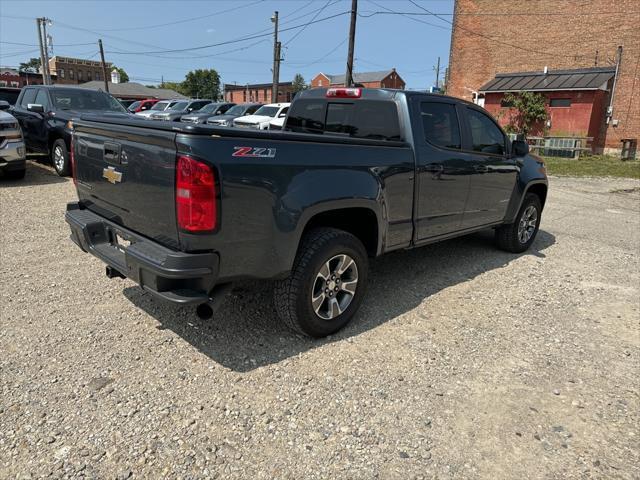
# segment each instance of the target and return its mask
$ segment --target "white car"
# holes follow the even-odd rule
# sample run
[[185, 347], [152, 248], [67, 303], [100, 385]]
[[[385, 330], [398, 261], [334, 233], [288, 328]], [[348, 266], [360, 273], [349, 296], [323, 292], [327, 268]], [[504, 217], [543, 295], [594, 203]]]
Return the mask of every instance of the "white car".
[[254, 114], [236, 118], [233, 123], [235, 127], [265, 130], [269, 128], [269, 123], [275, 119], [285, 118], [291, 103], [275, 103], [264, 105], [259, 108]]
[[271, 120], [269, 123], [269, 125], [268, 129], [271, 130], [282, 130], [286, 119], [286, 117], [282, 117]]
[[180, 100], [162, 100], [153, 105], [149, 110], [142, 111], [135, 113], [136, 116], [147, 119], [152, 115], [159, 112], [167, 110], [173, 107]]

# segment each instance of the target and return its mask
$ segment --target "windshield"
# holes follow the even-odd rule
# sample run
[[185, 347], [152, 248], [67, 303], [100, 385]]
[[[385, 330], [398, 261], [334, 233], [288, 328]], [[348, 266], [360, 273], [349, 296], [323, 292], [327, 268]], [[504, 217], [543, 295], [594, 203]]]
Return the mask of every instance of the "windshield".
[[228, 110], [226, 113], [228, 115], [234, 115], [238, 116], [243, 114], [245, 110], [246, 107], [245, 107], [241, 105], [236, 105]]
[[114, 98], [110, 95], [104, 92], [87, 90], [78, 88], [79, 89], [51, 89], [51, 94], [55, 108], [62, 110], [95, 110], [126, 113], [125, 108]]
[[128, 109], [129, 111], [133, 111], [138, 108], [141, 104], [141, 102], [139, 101], [137, 101], [129, 105]]
[[219, 106], [220, 105], [215, 103], [211, 103], [206, 105], [197, 111], [201, 113], [213, 113]]
[[188, 102], [178, 102], [176, 103], [170, 107], [171, 110], [175, 110], [180, 111], [186, 110], [189, 104]]
[[163, 110], [168, 106], [170, 102], [158, 102], [150, 109], [152, 110], [159, 111]]
[[274, 117], [277, 113], [279, 109], [279, 107], [268, 106], [264, 106], [260, 108], [255, 112], [255, 115], [259, 115], [263, 116]]

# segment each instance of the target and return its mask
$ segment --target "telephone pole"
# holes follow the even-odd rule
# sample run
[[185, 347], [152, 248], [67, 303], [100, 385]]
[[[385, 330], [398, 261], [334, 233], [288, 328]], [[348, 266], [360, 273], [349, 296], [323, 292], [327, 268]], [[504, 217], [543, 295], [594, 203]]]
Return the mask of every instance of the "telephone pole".
[[51, 76], [49, 66], [48, 39], [46, 29], [46, 23], [51, 21], [44, 17], [41, 20], [42, 29], [43, 33], [44, 51], [45, 69], [47, 80], [47, 84], [50, 85], [52, 84]]
[[273, 70], [272, 97], [272, 102], [276, 104], [278, 100], [279, 80], [280, 52], [281, 47], [278, 38], [278, 11], [275, 11], [273, 17], [272, 15], [271, 20], [274, 24], [274, 47]]
[[435, 84], [435, 88], [438, 89], [439, 87], [439, 83], [440, 65], [440, 57], [438, 57], [436, 69], [436, 75]]
[[[37, 26], [38, 37], [40, 50], [41, 70], [43, 84], [48, 85], [46, 72], [45, 67], [45, 60], [43, 44], [42, 35], [41, 22], [42, 18], [36, 18]], [[27, 77], [28, 79], [28, 74]]]
[[100, 53], [101, 61], [105, 90], [108, 94], [109, 90], [109, 89], [106, 64], [105, 63], [103, 47], [102, 41], [100, 38], [98, 41]]
[[357, 8], [357, 0], [352, 0], [350, 25], [348, 54], [347, 65], [345, 79], [345, 87], [350, 87], [354, 85], [353, 78], [353, 60], [354, 52], [355, 32], [356, 28]]

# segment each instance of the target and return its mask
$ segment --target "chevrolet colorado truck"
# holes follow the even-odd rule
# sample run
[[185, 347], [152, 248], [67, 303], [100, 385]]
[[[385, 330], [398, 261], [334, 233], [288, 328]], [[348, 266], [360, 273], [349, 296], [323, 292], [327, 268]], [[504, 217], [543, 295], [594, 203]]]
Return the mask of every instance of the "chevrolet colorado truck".
[[315, 338], [332, 334], [350, 321], [362, 303], [367, 285], [368, 259], [395, 250], [413, 248], [493, 227], [499, 247], [511, 252], [524, 252], [535, 240], [547, 194], [548, 183], [543, 162], [531, 154], [523, 140], [510, 141], [496, 121], [477, 105], [441, 95], [382, 89], [333, 88], [307, 90], [296, 97], [288, 114], [284, 132], [118, 119], [87, 115], [73, 121], [73, 176], [80, 200], [67, 206], [66, 217], [74, 243], [106, 263], [108, 277], [129, 278], [157, 297], [180, 304], [193, 304], [200, 317], [208, 319], [233, 281], [245, 279], [275, 280], [275, 307], [282, 320], [293, 329]]

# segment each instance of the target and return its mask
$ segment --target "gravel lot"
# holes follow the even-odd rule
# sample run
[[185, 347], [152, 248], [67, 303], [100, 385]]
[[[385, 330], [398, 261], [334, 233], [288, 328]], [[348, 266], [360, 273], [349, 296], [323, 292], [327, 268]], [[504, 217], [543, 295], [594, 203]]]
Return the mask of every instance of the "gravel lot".
[[30, 163], [25, 181], [0, 181], [1, 320], [0, 347], [0, 478], [80, 477], [101, 478], [407, 479], [412, 478], [640, 478], [639, 384], [640, 360], [640, 181], [627, 180], [552, 178], [550, 195], [534, 250], [519, 256], [495, 250], [489, 232], [413, 251], [395, 253], [373, 261], [369, 296], [352, 325], [332, 338], [317, 342], [292, 334], [279, 324], [274, 314], [269, 284], [239, 285], [212, 321], [200, 321], [191, 310], [159, 304], [130, 281], [107, 280], [102, 263], [72, 245], [64, 219], [65, 204], [76, 197], [71, 181], [58, 178], [46, 166]]

